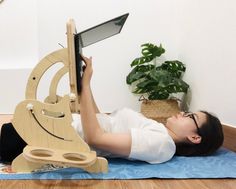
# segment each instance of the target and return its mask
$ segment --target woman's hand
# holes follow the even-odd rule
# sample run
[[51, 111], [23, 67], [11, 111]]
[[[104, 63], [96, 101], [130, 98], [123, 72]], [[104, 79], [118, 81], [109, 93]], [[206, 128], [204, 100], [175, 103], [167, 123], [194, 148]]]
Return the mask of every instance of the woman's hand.
[[92, 57], [88, 58], [84, 56], [81, 55], [83, 62], [84, 60], [85, 66], [83, 67], [84, 71], [82, 78], [82, 88], [88, 86], [90, 86], [90, 82], [92, 77], [93, 72], [92, 63]]

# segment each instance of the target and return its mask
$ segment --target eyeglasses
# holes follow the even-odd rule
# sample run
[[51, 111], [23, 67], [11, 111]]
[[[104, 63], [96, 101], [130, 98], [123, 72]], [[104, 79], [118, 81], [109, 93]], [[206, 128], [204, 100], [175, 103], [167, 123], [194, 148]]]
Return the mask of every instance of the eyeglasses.
[[198, 135], [201, 136], [201, 132], [196, 120], [194, 115], [196, 115], [194, 113], [190, 112], [184, 112], [183, 116], [185, 117], [189, 117], [189, 118], [193, 119], [194, 122], [196, 126]]

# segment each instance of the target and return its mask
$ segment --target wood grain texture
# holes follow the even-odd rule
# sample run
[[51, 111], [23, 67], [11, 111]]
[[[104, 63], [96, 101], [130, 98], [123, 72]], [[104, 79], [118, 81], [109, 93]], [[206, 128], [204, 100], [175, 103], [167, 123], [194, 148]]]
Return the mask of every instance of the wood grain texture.
[[74, 38], [75, 33], [76, 35], [76, 30], [75, 23], [73, 19], [70, 19], [67, 23], [67, 43], [69, 67], [69, 76], [70, 90], [72, 94], [76, 95], [75, 101], [71, 102], [71, 109], [72, 113], [78, 113], [79, 111], [80, 97], [78, 94], [77, 86], [76, 71], [75, 49]]
[[200, 189], [198, 188], [205, 189], [235, 189], [236, 185], [235, 179], [147, 179], [143, 180], [49, 180], [0, 180], [0, 188], [9, 189], [15, 188], [19, 189], [30, 188], [44, 189], [49, 188], [56, 189], [69, 188], [92, 189], [126, 189], [137, 188], [160, 189], [158, 188], [166, 189], [164, 188], [171, 189]]

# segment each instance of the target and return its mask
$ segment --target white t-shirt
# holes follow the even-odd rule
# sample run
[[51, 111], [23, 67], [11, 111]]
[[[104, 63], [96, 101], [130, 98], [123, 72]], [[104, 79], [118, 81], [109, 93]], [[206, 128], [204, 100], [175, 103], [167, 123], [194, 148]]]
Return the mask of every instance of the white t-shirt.
[[[96, 114], [99, 124], [103, 128], [105, 132], [118, 133], [131, 133], [131, 152], [127, 158], [130, 159], [145, 161], [152, 164], [161, 163], [167, 161], [171, 159], [175, 153], [176, 148], [175, 144], [173, 140], [169, 135], [167, 130], [164, 125], [153, 120], [146, 118], [142, 114], [127, 108], [123, 108], [115, 111], [109, 115], [100, 113]], [[81, 137], [84, 138], [83, 131], [79, 114], [73, 114], [73, 121], [72, 125]], [[102, 151], [95, 149], [100, 156], [113, 157], [120, 157], [108, 152]]]

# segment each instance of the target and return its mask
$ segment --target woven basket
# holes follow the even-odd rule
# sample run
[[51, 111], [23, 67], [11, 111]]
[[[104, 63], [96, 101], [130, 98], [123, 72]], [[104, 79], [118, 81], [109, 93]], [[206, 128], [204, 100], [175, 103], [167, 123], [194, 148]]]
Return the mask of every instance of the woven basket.
[[180, 112], [180, 108], [179, 108], [177, 100], [171, 99], [167, 99], [169, 100], [144, 100], [141, 105], [141, 112], [144, 116], [148, 118], [153, 119], [164, 124], [166, 123], [167, 118], [168, 118]]

